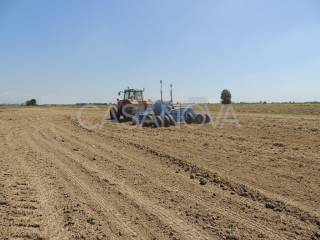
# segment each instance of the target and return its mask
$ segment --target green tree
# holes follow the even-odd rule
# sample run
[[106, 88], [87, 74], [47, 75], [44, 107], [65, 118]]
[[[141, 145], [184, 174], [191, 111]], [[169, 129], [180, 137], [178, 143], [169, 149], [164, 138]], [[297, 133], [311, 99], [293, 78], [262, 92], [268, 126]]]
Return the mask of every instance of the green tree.
[[36, 99], [32, 99], [27, 101], [26, 101], [25, 105], [26, 103], [26, 106], [36, 106], [37, 104]]
[[228, 89], [224, 89], [221, 94], [221, 103], [224, 104], [231, 104], [231, 97], [232, 97], [231, 93]]

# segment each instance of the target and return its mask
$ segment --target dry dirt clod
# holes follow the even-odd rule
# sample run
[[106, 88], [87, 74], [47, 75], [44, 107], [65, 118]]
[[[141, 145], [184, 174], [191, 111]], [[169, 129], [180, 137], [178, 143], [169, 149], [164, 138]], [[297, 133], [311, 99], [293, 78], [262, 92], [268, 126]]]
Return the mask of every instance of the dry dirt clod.
[[95, 223], [95, 220], [93, 218], [89, 218], [88, 220], [87, 218], [87, 223], [91, 224], [92, 225], [96, 224]]
[[281, 143], [274, 143], [273, 146], [282, 148], [285, 147], [285, 144]]
[[207, 180], [203, 178], [202, 177], [199, 181], [200, 185], [206, 185], [207, 184]]
[[269, 202], [265, 204], [265, 207], [269, 209], [274, 209], [275, 207], [275, 205]]
[[315, 232], [312, 237], [312, 240], [320, 240], [320, 232]]
[[237, 236], [232, 234], [228, 235], [227, 235], [225, 239], [228, 240], [237, 240], [241, 239]]

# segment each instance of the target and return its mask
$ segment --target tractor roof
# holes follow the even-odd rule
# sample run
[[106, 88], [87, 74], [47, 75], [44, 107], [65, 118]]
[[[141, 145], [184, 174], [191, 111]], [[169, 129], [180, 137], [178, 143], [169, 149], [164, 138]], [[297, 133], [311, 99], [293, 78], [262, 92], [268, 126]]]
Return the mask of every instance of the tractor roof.
[[125, 89], [124, 92], [135, 91], [145, 91], [142, 89]]

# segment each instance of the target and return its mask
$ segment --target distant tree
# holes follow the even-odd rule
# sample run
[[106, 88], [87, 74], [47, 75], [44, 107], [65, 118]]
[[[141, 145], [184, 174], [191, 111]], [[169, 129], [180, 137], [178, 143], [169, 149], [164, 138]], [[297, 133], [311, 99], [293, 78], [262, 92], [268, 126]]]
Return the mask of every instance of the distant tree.
[[230, 91], [226, 89], [224, 89], [221, 94], [221, 103], [224, 104], [231, 104], [231, 98], [232, 96]]
[[26, 101], [25, 105], [28, 106], [36, 106], [37, 104], [36, 99], [32, 99], [27, 101]]

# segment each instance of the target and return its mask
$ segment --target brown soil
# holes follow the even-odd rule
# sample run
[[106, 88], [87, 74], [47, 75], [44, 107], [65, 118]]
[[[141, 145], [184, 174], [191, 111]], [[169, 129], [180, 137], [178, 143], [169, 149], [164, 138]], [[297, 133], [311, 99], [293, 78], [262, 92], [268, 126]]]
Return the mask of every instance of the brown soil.
[[[278, 115], [241, 112], [240, 118], [241, 128], [226, 124], [222, 129], [207, 125], [198, 129], [191, 129], [185, 126], [158, 129], [150, 128], [133, 128], [127, 123], [122, 123], [120, 127], [108, 121], [99, 129], [91, 131], [80, 127], [76, 119], [79, 108], [17, 108], [0, 110], [0, 235], [0, 239], [216, 239], [320, 239], [320, 212], [319, 208], [320, 194], [320, 117], [316, 115]], [[105, 111], [87, 112], [86, 121], [101, 119]]]

